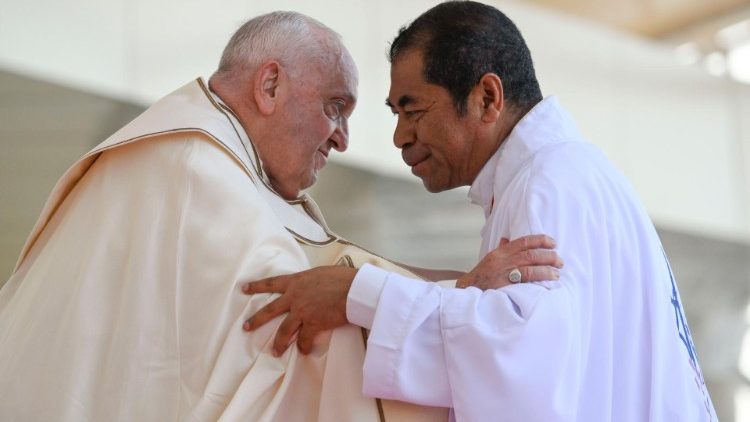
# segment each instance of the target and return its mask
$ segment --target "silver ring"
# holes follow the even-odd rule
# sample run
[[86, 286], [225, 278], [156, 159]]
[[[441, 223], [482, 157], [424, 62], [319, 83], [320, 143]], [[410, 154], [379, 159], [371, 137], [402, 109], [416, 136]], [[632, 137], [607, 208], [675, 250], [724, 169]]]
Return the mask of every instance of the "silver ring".
[[514, 268], [509, 274], [508, 276], [508, 280], [512, 283], [517, 283], [521, 281], [522, 275], [519, 269], [518, 268]]

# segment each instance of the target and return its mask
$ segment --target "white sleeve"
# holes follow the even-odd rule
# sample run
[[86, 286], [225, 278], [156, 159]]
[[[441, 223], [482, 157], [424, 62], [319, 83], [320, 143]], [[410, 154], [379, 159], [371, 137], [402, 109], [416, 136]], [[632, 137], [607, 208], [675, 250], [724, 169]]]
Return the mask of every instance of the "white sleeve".
[[[507, 417], [513, 416], [512, 404], [520, 400], [534, 400], [552, 396], [554, 392], [544, 388], [544, 380], [559, 371], [556, 357], [550, 354], [551, 349], [565, 348], [565, 324], [545, 324], [536, 321], [562, 317], [554, 314], [566, 309], [563, 289], [552, 290], [539, 284], [517, 285], [502, 289], [483, 292], [476, 288], [446, 289], [437, 285], [370, 268], [364, 272], [378, 279], [382, 285], [367, 346], [364, 368], [364, 393], [369, 396], [406, 401], [430, 406], [455, 407], [457, 419], [480, 420], [500, 408], [505, 408]], [[522, 416], [548, 417], [547, 413], [535, 415], [526, 411]], [[530, 331], [542, 341], [529, 341]], [[536, 306], [540, 298], [548, 303], [543, 306]], [[486, 399], [487, 392], [491, 392], [497, 399]]]
[[367, 329], [371, 329], [376, 309], [381, 293], [389, 272], [380, 269], [369, 264], [364, 264], [358, 271], [353, 281], [348, 294], [346, 306], [346, 310], [347, 318], [349, 322]]
[[[346, 310], [348, 322], [363, 327], [367, 329], [371, 329], [375, 313], [382, 290], [390, 273], [370, 264], [364, 264], [358, 271], [354, 279], [347, 298]], [[442, 287], [451, 288], [455, 287], [457, 280], [443, 280], [433, 283]]]

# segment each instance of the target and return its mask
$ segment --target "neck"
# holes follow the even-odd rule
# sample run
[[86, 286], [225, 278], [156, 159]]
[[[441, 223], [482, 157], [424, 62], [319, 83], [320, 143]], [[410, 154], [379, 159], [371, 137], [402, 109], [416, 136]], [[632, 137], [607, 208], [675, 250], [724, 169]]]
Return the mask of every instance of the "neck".
[[478, 154], [481, 156], [480, 163], [474, 162], [479, 165], [472, 170], [473, 177], [470, 179], [472, 184], [483, 167], [498, 150], [506, 140], [517, 124], [531, 109], [534, 105], [526, 107], [519, 107], [511, 106], [506, 108], [502, 114], [500, 119], [495, 127], [494, 132], [491, 136], [494, 141], [487, 143], [485, 149]]
[[493, 150], [493, 153], [503, 144], [518, 123], [538, 102], [533, 104], [525, 106], [518, 106], [511, 104], [507, 104], [506, 108], [499, 126], [496, 138], [497, 140], [496, 144]]
[[239, 116], [239, 115], [245, 107], [241, 104], [242, 90], [236, 88], [242, 85], [236, 82], [238, 81], [230, 80], [230, 76], [217, 72], [209, 78], [208, 85], [209, 89], [214, 93], [230, 108]]
[[232, 111], [239, 121], [248, 137], [256, 143], [258, 142], [258, 130], [257, 126], [263, 121], [259, 119], [255, 104], [247, 99], [252, 98], [251, 93], [246, 88], [248, 85], [232, 79], [225, 74], [217, 72], [209, 79], [208, 83], [209, 89], [219, 97]]

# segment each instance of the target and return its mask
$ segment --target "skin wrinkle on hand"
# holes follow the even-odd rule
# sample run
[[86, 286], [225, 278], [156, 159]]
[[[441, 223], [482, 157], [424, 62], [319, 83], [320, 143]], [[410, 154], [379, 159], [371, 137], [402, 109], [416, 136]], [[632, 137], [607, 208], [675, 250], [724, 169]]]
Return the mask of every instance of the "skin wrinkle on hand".
[[278, 330], [274, 341], [273, 350], [277, 356], [283, 353], [289, 345], [294, 335], [298, 332], [297, 345], [304, 355], [312, 350], [313, 340], [319, 332], [326, 331], [347, 324], [346, 313], [346, 300], [349, 289], [357, 270], [353, 268], [337, 266], [325, 266], [285, 276], [279, 276], [245, 284], [242, 289], [243, 293], [250, 295], [258, 293], [278, 293], [282, 295], [261, 309], [243, 324], [244, 331], [251, 331], [279, 316], [287, 313]]

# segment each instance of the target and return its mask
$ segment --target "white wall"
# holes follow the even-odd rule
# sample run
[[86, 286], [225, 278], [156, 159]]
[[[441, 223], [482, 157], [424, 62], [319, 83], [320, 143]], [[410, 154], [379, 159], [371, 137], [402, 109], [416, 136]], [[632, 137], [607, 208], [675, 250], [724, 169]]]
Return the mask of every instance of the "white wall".
[[[531, 47], [544, 93], [556, 95], [575, 115], [583, 132], [604, 150], [632, 181], [658, 225], [674, 229], [716, 237], [750, 241], [750, 166], [750, 89], [675, 63], [669, 48], [516, 1], [493, 1], [518, 24]], [[360, 103], [351, 122], [352, 136], [350, 150], [341, 160], [386, 173], [409, 176], [390, 140], [394, 121], [383, 105], [388, 86], [387, 44], [399, 28], [437, 1], [295, 0], [221, 0], [214, 3], [193, 0], [149, 2], [142, 0], [36, 0], [32, 2], [0, 0], [0, 67], [146, 104], [199, 75], [209, 76], [229, 35], [248, 17], [275, 9], [297, 10], [317, 18], [341, 33], [360, 68]]]
[[505, 8], [522, 28], [536, 60], [538, 74], [545, 94], [555, 93], [571, 109], [585, 135], [604, 150], [636, 187], [655, 221], [664, 227], [705, 235], [738, 240], [750, 241], [750, 180], [747, 173], [750, 168], [750, 92], [747, 86], [722, 78], [711, 77], [701, 69], [677, 64], [670, 47], [616, 32], [575, 19], [542, 12], [514, 3], [507, 2]]

